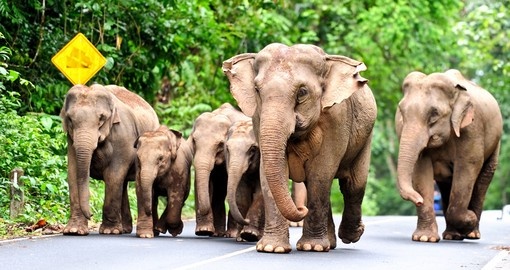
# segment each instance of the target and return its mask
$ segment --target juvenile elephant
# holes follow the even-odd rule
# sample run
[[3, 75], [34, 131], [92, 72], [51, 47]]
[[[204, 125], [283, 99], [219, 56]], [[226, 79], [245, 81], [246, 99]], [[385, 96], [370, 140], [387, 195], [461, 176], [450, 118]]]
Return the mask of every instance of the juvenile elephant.
[[195, 121], [190, 138], [192, 146], [193, 158], [193, 165], [195, 169], [195, 176], [196, 224], [195, 234], [201, 236], [225, 236], [226, 231], [225, 227], [226, 219], [225, 201], [227, 190], [227, 182], [228, 178], [225, 163], [224, 146], [228, 130], [234, 121], [247, 117], [227, 103], [212, 112], [207, 112], [200, 115]]
[[264, 224], [263, 201], [260, 185], [260, 156], [258, 144], [256, 140], [251, 119], [243, 121], [239, 121], [233, 124], [228, 131], [225, 146], [225, 155], [228, 178], [227, 198], [230, 208], [229, 222], [232, 217], [237, 222], [230, 233], [232, 237], [237, 237], [237, 241], [257, 241], [262, 237]]
[[485, 195], [498, 163], [498, 156], [502, 131], [502, 117], [497, 102], [490, 93], [464, 78], [458, 70], [449, 70], [444, 73], [434, 73], [427, 75], [420, 72], [412, 72], [405, 79], [402, 86], [403, 96], [396, 113], [396, 128], [400, 141], [397, 170], [399, 191], [402, 198], [412, 201], [416, 206], [418, 218], [417, 227], [412, 236], [413, 241], [432, 242], [439, 241], [438, 229], [434, 213], [433, 200], [434, 180], [436, 180], [442, 196], [444, 213], [446, 221], [446, 229], [443, 233], [444, 240], [480, 239], [479, 224]]
[[110, 85], [106, 86], [95, 84], [90, 87], [83, 85], [75, 85], [68, 91], [60, 115], [62, 119], [64, 130], [67, 134], [68, 179], [71, 209], [70, 219], [64, 230], [64, 234], [88, 235], [88, 220], [91, 216], [89, 202], [89, 177], [105, 181], [105, 197], [103, 209], [102, 223], [98, 232], [104, 234], [113, 234], [130, 233], [132, 229], [132, 221], [127, 194], [127, 180], [135, 180], [135, 172], [134, 163], [136, 155], [136, 150], [133, 146], [137, 138], [146, 131], [158, 129], [159, 123], [156, 113], [150, 105], [139, 96], [120, 86]]
[[[338, 177], [345, 204], [342, 221], [339, 227], [339, 236], [344, 243], [357, 242], [365, 229], [361, 219], [361, 206], [368, 175], [372, 131], [377, 112], [375, 100], [365, 80], [358, 73], [366, 69], [364, 64], [344, 56], [328, 55], [319, 47], [301, 44], [290, 46], [275, 43], [267, 46], [259, 52], [237, 55], [223, 63], [223, 69], [230, 82], [230, 90], [243, 112], [253, 118], [254, 129], [261, 153], [261, 182], [265, 205], [265, 221], [264, 234], [257, 244], [257, 251], [284, 253], [290, 252], [288, 220], [296, 222], [304, 218], [303, 234], [297, 244], [297, 250], [314, 251], [327, 251], [337, 246], [330, 202], [330, 190], [333, 179]], [[297, 182], [304, 182], [307, 190], [307, 207], [296, 207], [289, 193], [287, 184], [289, 178]]]
[[[177, 131], [168, 129], [167, 127], [162, 125], [158, 130], [145, 132], [142, 136], [139, 137], [135, 145], [137, 149], [136, 168], [136, 190], [138, 211], [138, 215], [136, 231], [137, 236], [144, 238], [151, 238], [160, 233], [165, 233], [168, 231], [172, 236], [176, 236], [182, 232], [183, 224], [181, 217], [181, 212], [190, 190], [190, 170], [192, 162], [192, 153], [187, 141], [183, 138], [181, 133]], [[166, 208], [160, 218], [158, 218], [158, 196], [163, 196], [167, 198]]]

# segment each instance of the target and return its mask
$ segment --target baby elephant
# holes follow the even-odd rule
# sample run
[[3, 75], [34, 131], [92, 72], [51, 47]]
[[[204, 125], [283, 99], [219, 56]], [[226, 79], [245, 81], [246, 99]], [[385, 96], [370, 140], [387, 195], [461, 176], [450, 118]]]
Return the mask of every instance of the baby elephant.
[[416, 206], [418, 218], [417, 228], [412, 236], [413, 241], [432, 242], [439, 241], [438, 231], [433, 204], [434, 180], [436, 180], [442, 196], [446, 228], [442, 238], [447, 240], [480, 239], [479, 224], [485, 196], [497, 166], [502, 130], [502, 116], [497, 102], [489, 92], [464, 78], [458, 70], [450, 70], [443, 73], [434, 73], [427, 75], [420, 72], [412, 72], [405, 79], [402, 86], [403, 98], [399, 103], [396, 115], [396, 127], [400, 142], [398, 161], [398, 186], [402, 198], [412, 201]]
[[[138, 218], [136, 230], [137, 236], [143, 238], [151, 238], [167, 231], [175, 237], [182, 232], [183, 227], [183, 223], [181, 219], [181, 210], [189, 194], [190, 188], [190, 169], [192, 162], [192, 154], [187, 142], [178, 131], [170, 130], [165, 126], [161, 126], [155, 131], [146, 132], [139, 137], [135, 145], [137, 149], [136, 168], [136, 189], [138, 212]], [[158, 199], [159, 196], [167, 196], [167, 205], [159, 220], [157, 211]]]
[[230, 208], [229, 215], [230, 230], [226, 233], [230, 237], [236, 237], [236, 241], [257, 241], [262, 237], [264, 226], [264, 211], [263, 196], [261, 192], [260, 179], [260, 155], [257, 141], [253, 131], [253, 124], [251, 119], [247, 117], [247, 120], [235, 122], [228, 131], [224, 149], [228, 178], [227, 199]]

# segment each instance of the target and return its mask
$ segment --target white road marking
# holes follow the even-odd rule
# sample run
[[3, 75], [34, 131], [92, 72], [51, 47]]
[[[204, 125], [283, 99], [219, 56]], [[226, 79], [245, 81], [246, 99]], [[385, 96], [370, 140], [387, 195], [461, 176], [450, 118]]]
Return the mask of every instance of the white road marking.
[[227, 254], [202, 261], [187, 265], [174, 269], [175, 270], [183, 270], [190, 269], [201, 266], [224, 259], [225, 259], [242, 254], [253, 251], [257, 248], [254, 246], [252, 247], [241, 250], [233, 252]]
[[[201, 261], [187, 265], [174, 269], [175, 270], [184, 270], [191, 269], [208, 264], [209, 263], [215, 262], [232, 257], [256, 250], [256, 246], [252, 246], [252, 247], [237, 251], [229, 253], [216, 257], [211, 258], [203, 261]], [[372, 225], [384, 223], [395, 222], [407, 218], [405, 217], [399, 217], [395, 216], [390, 218], [374, 221], [364, 222], [365, 225]]]
[[509, 251], [503, 250], [502, 250], [491, 259], [482, 269], [483, 270], [505, 269], [509, 269], [505, 267], [505, 265], [510, 266], [510, 260], [509, 262], [510, 255]]

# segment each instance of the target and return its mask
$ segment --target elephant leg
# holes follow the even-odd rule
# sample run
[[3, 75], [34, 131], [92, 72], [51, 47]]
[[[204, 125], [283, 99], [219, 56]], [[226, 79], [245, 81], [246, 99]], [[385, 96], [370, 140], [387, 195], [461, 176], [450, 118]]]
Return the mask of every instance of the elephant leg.
[[160, 220], [161, 228], [159, 224], [157, 229], [163, 228], [159, 231], [166, 232], [166, 230], [174, 237], [182, 233], [183, 227], [183, 222], [181, 218], [182, 208], [184, 204], [186, 197], [183, 190], [176, 189], [172, 188], [167, 188], [167, 206]]
[[[74, 156], [74, 152], [68, 155], [68, 181], [70, 200], [70, 218], [68, 222], [63, 231], [63, 235], [89, 235], [88, 220], [83, 214], [80, 207], [79, 200], [77, 180], [76, 171], [76, 162], [74, 158], [71, 158]], [[68, 147], [68, 151], [72, 149], [72, 147]]]
[[242, 228], [240, 235], [243, 240], [250, 242], [254, 242], [260, 240], [263, 234], [264, 227], [264, 203], [262, 194], [259, 186], [253, 195], [253, 199], [249, 209], [245, 217], [250, 220], [250, 223]]
[[106, 170], [104, 177], [105, 187], [105, 198], [103, 208], [102, 224], [99, 229], [99, 233], [104, 234], [122, 234], [123, 232], [122, 216], [123, 206], [127, 199], [123, 199], [123, 190], [125, 178], [127, 172], [127, 168], [123, 170], [118, 168], [116, 169], [110, 168]]
[[127, 180], [125, 180], [124, 183], [123, 187], [122, 196], [121, 214], [123, 231], [121, 232], [128, 234], [132, 232], [133, 226], [132, 217], [130, 208], [128, 192], [128, 188], [129, 184]]
[[[328, 230], [330, 219], [329, 215], [331, 207], [330, 200], [330, 192], [332, 180], [326, 181], [320, 180], [317, 176], [307, 177], [306, 188], [308, 200], [307, 206], [309, 210], [308, 214], [304, 219], [303, 230], [303, 234], [296, 244], [297, 250], [304, 251], [329, 251], [331, 247], [329, 231]], [[334, 236], [334, 230], [332, 232]]]
[[[264, 233], [261, 239], [257, 243], [256, 248], [258, 252], [279, 253], [289, 253], [291, 250], [291, 246], [289, 242], [289, 225], [288, 220], [286, 220], [277, 208], [274, 197], [270, 191], [265, 175], [261, 173], [261, 186], [264, 203]], [[260, 170], [263, 173], [264, 169], [263, 162], [261, 159]]]
[[478, 226], [479, 218], [473, 209], [469, 208], [475, 184], [476, 183], [483, 166], [483, 160], [478, 160], [477, 162], [469, 161], [459, 161], [454, 168], [450, 198], [450, 202], [445, 216], [447, 225], [447, 230], [443, 234], [443, 239], [448, 240], [462, 240], [469, 234], [475, 231]]
[[422, 157], [417, 161], [413, 175], [413, 184], [415, 189], [424, 199], [423, 205], [416, 207], [417, 215], [418, 216], [417, 227], [412, 236], [412, 241], [429, 242], [437, 242], [440, 240], [438, 232], [438, 228], [434, 208], [434, 178], [432, 164], [430, 158], [426, 157]]
[[[200, 209], [198, 194], [197, 192], [195, 195], [195, 203], [196, 223], [195, 234], [198, 236], [211, 236], [215, 233], [214, 222], [213, 213], [212, 209], [206, 214], [202, 214], [197, 210]], [[210, 184], [209, 191], [210, 189], [209, 194], [211, 195], [212, 193], [212, 187]], [[195, 192], [197, 189], [197, 184], [195, 181]], [[212, 196], [211, 196], [209, 196], [210, 201]]]
[[493, 178], [498, 162], [498, 156], [499, 150], [495, 151], [484, 164], [477, 180], [475, 184], [469, 208], [473, 210], [477, 217], [477, 223], [473, 231], [467, 233], [466, 236], [467, 239], [480, 239], [481, 235], [479, 228], [479, 224], [481, 216], [483, 209], [483, 205], [488, 188]]
[[[292, 196], [295, 203], [297, 207], [306, 206], [306, 197], [307, 197], [305, 184], [303, 183], [293, 182], [292, 185], [293, 189], [292, 190]], [[298, 222], [290, 222], [290, 226], [293, 227], [302, 227], [303, 225], [303, 220], [302, 220]]]
[[344, 210], [342, 216], [342, 220], [339, 227], [338, 235], [344, 244], [354, 243], [358, 241], [364, 232], [364, 225], [362, 221], [362, 208], [361, 208], [367, 182], [370, 160], [370, 144], [367, 144], [359, 154], [345, 174], [339, 177], [340, 189], [344, 198]]
[[213, 182], [212, 199], [211, 205], [212, 209], [214, 222], [214, 226], [215, 230], [213, 236], [218, 237], [224, 237], [226, 234], [226, 229], [227, 215], [225, 205], [225, 201], [227, 193], [227, 181], [228, 177], [227, 175], [225, 166], [220, 166], [219, 168], [215, 168], [211, 174], [211, 178]]

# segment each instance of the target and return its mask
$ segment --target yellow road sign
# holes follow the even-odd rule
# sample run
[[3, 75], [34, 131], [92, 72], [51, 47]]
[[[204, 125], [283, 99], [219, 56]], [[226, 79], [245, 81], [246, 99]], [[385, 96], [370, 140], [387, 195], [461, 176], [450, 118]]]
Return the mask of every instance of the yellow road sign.
[[52, 62], [74, 85], [79, 84], [84, 84], [90, 80], [105, 64], [106, 60], [90, 41], [81, 33], [78, 33], [75, 37], [64, 46], [51, 60]]

